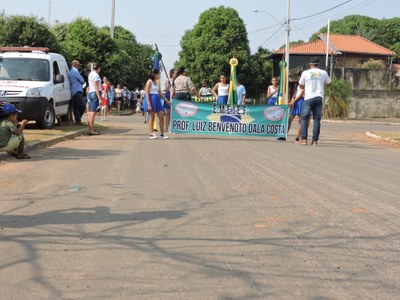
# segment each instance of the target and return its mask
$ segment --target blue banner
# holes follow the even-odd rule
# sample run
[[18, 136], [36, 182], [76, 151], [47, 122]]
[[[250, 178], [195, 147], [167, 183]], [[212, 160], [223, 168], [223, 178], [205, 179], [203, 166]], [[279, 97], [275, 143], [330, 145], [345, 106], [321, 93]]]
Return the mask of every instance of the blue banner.
[[221, 107], [215, 103], [206, 103], [185, 101], [173, 99], [171, 111], [171, 129], [173, 133], [228, 135], [286, 137], [289, 112], [289, 105], [263, 106], [252, 105], [238, 106], [234, 105]]

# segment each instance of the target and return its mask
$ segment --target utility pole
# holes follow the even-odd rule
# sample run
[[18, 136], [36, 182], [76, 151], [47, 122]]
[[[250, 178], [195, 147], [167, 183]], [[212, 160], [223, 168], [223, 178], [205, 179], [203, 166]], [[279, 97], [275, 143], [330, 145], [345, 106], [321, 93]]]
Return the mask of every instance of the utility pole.
[[286, 82], [285, 95], [283, 95], [285, 104], [288, 104], [289, 92], [289, 46], [290, 26], [290, 0], [287, 0], [287, 11], [286, 30], [286, 46], [285, 53], [286, 73]]
[[51, 0], [49, 0], [48, 15], [48, 25], [51, 26]]
[[115, 19], [115, 0], [112, 0], [112, 10], [111, 19], [110, 34], [112, 39], [114, 39], [114, 35]]

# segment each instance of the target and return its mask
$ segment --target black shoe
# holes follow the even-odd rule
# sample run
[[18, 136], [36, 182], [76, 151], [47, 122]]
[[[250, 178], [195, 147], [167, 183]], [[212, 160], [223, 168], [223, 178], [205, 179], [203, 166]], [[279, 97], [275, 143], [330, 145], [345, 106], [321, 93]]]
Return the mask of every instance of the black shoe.
[[276, 140], [282, 141], [286, 141], [286, 138], [284, 137], [280, 137]]

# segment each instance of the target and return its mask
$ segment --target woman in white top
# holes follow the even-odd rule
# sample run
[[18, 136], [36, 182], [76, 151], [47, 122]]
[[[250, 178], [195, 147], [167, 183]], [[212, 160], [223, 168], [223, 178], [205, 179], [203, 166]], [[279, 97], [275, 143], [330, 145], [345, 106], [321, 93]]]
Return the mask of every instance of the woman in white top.
[[161, 101], [162, 97], [167, 104], [171, 105], [170, 101], [163, 95], [161, 88], [158, 82], [160, 78], [160, 71], [156, 68], [152, 73], [151, 78], [147, 81], [146, 85], [145, 90], [147, 105], [147, 109], [150, 114], [150, 118], [149, 123], [150, 134], [149, 139], [156, 139], [157, 135], [153, 131], [153, 126], [155, 118], [155, 114], [157, 114], [159, 121], [159, 126], [161, 134], [160, 137], [167, 140], [168, 136], [164, 135], [164, 116], [163, 107]]
[[100, 64], [96, 61], [93, 65], [93, 69], [89, 75], [88, 79], [89, 83], [88, 97], [89, 111], [88, 124], [89, 128], [88, 133], [90, 135], [97, 135], [100, 134], [94, 131], [94, 125], [95, 117], [99, 108], [99, 99], [101, 99], [101, 79], [99, 75], [100, 71]]
[[[227, 104], [228, 100], [229, 88], [229, 84], [227, 84], [227, 80], [226, 76], [222, 74], [220, 77], [220, 82], [216, 84], [212, 90], [213, 95], [217, 98], [217, 103], [220, 107], [220, 112], [224, 112], [224, 106]], [[218, 95], [217, 93], [218, 90]]]
[[271, 85], [268, 87], [267, 94], [267, 98], [268, 100], [267, 105], [276, 105], [278, 94], [279, 87], [278, 84], [278, 78], [276, 77], [272, 77]]

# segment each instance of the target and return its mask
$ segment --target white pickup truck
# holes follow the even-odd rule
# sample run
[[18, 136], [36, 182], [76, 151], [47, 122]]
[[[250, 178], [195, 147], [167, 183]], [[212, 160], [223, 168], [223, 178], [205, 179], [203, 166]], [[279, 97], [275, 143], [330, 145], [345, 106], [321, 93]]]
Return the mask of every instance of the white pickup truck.
[[71, 98], [70, 84], [68, 76], [69, 69], [65, 59], [61, 54], [49, 53], [49, 48], [15, 47], [0, 47], [0, 101], [4, 101], [13, 104], [23, 112], [18, 116], [22, 119], [34, 120], [39, 128], [46, 129], [54, 127], [57, 117], [67, 116]]

